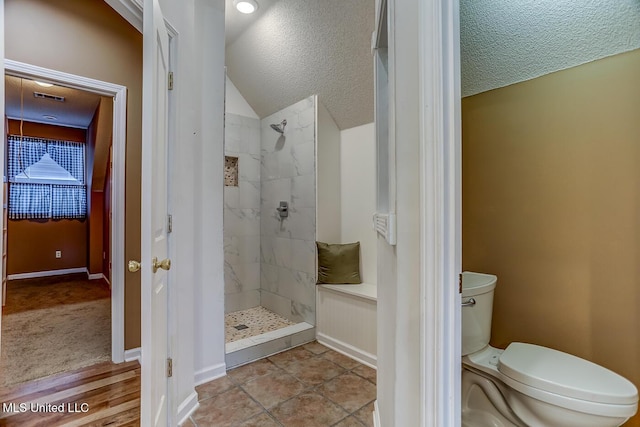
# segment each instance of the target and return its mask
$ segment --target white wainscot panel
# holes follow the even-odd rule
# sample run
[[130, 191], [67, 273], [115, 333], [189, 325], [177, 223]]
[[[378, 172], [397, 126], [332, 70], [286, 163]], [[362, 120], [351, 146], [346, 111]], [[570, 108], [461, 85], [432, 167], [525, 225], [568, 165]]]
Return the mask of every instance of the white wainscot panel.
[[377, 289], [375, 285], [369, 284], [362, 284], [358, 285], [317, 285], [317, 340], [324, 345], [351, 357], [371, 367], [376, 368], [377, 326]]

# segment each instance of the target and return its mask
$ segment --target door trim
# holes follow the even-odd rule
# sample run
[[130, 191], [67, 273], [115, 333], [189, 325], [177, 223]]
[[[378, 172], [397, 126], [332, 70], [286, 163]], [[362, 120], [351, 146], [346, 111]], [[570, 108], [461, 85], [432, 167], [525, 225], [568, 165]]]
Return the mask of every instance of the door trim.
[[459, 0], [428, 0], [419, 2], [419, 28], [420, 148], [420, 222], [423, 226], [420, 231], [420, 242], [422, 257], [420, 268], [421, 320], [421, 353], [425, 356], [421, 359], [422, 387], [421, 426], [461, 426], [461, 300], [458, 283], [461, 266], [461, 174], [461, 123], [459, 17]]
[[[128, 89], [124, 86], [49, 69], [4, 58], [4, 72], [19, 77], [32, 79], [40, 78], [69, 87], [94, 93], [104, 96], [113, 97], [114, 101], [113, 118], [113, 159], [112, 190], [111, 194], [112, 212], [111, 248], [112, 256], [112, 276], [111, 280], [112, 290], [111, 300], [112, 334], [112, 360], [115, 364], [124, 361], [124, 267], [125, 193], [126, 103]], [[4, 145], [2, 151], [0, 158], [4, 158]]]

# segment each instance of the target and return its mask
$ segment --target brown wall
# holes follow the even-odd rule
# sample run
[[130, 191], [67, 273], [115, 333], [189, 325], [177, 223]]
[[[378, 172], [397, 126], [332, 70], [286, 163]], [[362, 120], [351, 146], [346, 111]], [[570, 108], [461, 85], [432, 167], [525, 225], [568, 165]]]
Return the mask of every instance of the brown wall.
[[104, 203], [103, 198], [105, 194], [101, 191], [93, 191], [91, 195], [91, 208], [90, 212], [88, 252], [89, 254], [88, 265], [89, 273], [94, 274], [102, 273], [103, 241], [103, 225]]
[[[86, 268], [87, 236], [87, 222], [78, 220], [9, 220], [7, 224], [7, 274], [15, 274], [73, 268]], [[23, 122], [22, 131], [25, 136], [60, 139], [85, 143], [85, 130], [30, 122]], [[20, 134], [20, 122], [15, 120], [8, 120], [9, 134]], [[62, 250], [62, 258], [55, 259], [55, 250]]]
[[[69, 141], [86, 143], [86, 131], [82, 129], [59, 126], [29, 122], [23, 122], [22, 127], [23, 135], [27, 136], [44, 138], [57, 139]], [[20, 135], [20, 120], [8, 119], [8, 134], [15, 135]]]
[[[113, 262], [124, 262], [129, 259], [140, 259], [140, 199], [142, 52], [142, 36], [103, 1], [69, 0], [52, 2], [47, 0], [5, 0], [5, 56], [10, 59], [123, 85], [127, 87], [127, 119], [125, 259]], [[140, 274], [125, 273], [125, 349], [131, 349], [140, 346]]]
[[[8, 231], [7, 274], [13, 274], [73, 268], [86, 268], [87, 234], [86, 221], [74, 220], [8, 220]], [[55, 250], [62, 250], [62, 256], [59, 260], [55, 258]]]
[[95, 163], [96, 142], [98, 133], [98, 122], [103, 114], [100, 103], [97, 108], [94, 116], [87, 130], [87, 138], [86, 149], [87, 159], [86, 163], [87, 169], [88, 202], [89, 215], [87, 223], [88, 229], [87, 262], [88, 270], [90, 274], [95, 274], [102, 273], [102, 260], [104, 248], [103, 241], [103, 224], [104, 194], [101, 188], [93, 188], [93, 182], [94, 168], [104, 166], [99, 163]]
[[103, 259], [102, 264], [102, 273], [111, 284], [111, 244], [110, 240], [111, 232], [111, 216], [112, 212], [111, 205], [111, 189], [112, 185], [111, 170], [111, 148], [110, 146], [107, 162], [103, 194], [103, 199], [104, 203], [103, 210], [103, 250], [106, 255]]
[[[529, 342], [551, 347], [589, 359], [621, 374], [640, 386], [640, 159], [640, 49], [528, 81], [463, 99], [462, 106], [463, 138], [463, 269], [496, 274], [498, 278], [493, 315], [492, 345], [503, 348], [511, 341]], [[627, 425], [640, 427], [640, 417], [636, 416]]]

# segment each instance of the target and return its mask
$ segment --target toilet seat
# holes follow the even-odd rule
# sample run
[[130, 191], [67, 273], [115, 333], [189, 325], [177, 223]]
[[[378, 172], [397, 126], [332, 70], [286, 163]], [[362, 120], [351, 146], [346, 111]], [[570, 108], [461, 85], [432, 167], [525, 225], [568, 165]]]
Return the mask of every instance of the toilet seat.
[[536, 345], [515, 342], [509, 345], [499, 358], [498, 370], [507, 377], [531, 387], [544, 391], [589, 402], [620, 405], [633, 404], [638, 400], [637, 392], [633, 384], [621, 376], [601, 366], [575, 356], [552, 349]]
[[[637, 392], [633, 384], [621, 377], [627, 384], [620, 383], [621, 388], [617, 393], [597, 392], [584, 386], [588, 383], [588, 378], [583, 378], [587, 382], [581, 386], [568, 381], [569, 375], [554, 377], [548, 370], [546, 375], [541, 373], [555, 360], [559, 359], [567, 363], [559, 362], [566, 369], [569, 361], [574, 362], [586, 372], [592, 372], [580, 362], [590, 363], [574, 356], [576, 360], [564, 358], [556, 353], [566, 356], [571, 355], [543, 347], [521, 343], [512, 343], [504, 351], [488, 346], [475, 353], [462, 357], [463, 366], [482, 375], [497, 379], [512, 389], [532, 398], [557, 406], [580, 412], [602, 416], [633, 416], [637, 410]], [[600, 402], [602, 395], [619, 403]], [[618, 375], [595, 364], [608, 374]], [[570, 390], [566, 394], [561, 390]], [[559, 378], [567, 381], [560, 382]]]

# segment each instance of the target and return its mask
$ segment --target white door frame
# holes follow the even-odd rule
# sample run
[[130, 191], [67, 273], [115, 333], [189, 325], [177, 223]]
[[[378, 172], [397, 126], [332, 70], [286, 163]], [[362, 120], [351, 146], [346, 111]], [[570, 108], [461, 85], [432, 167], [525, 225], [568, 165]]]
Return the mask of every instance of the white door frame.
[[[112, 268], [111, 287], [111, 311], [112, 351], [111, 358], [114, 363], [124, 362], [124, 243], [125, 205], [125, 159], [126, 137], [126, 100], [127, 88], [123, 86], [45, 68], [7, 59], [4, 59], [4, 72], [17, 77], [42, 80], [68, 87], [114, 98], [113, 121], [113, 165], [111, 198], [112, 212], [111, 249]], [[2, 144], [0, 159], [4, 157], [5, 146]], [[0, 112], [4, 116], [4, 96]], [[2, 199], [4, 190], [0, 188], [0, 199]], [[0, 0], [0, 6], [4, 11], [4, 4]], [[4, 27], [1, 36], [4, 41]]]
[[421, 311], [421, 342], [422, 404], [421, 422], [424, 427], [440, 426], [455, 427], [461, 425], [461, 299], [459, 291], [462, 240], [461, 235], [461, 121], [459, 23], [459, 0], [421, 0], [419, 4], [419, 45], [420, 137], [420, 225], [420, 241], [422, 260], [420, 267]]

